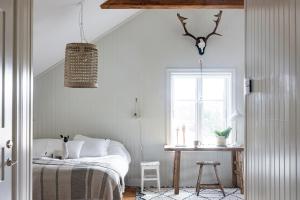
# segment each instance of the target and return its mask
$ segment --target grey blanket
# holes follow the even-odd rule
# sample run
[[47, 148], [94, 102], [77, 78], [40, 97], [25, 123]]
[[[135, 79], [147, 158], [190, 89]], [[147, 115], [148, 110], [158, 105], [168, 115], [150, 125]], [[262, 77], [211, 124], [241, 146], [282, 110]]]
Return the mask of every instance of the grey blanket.
[[121, 200], [122, 198], [121, 180], [118, 172], [106, 164], [96, 163], [76, 162], [72, 162], [65, 160], [33, 160], [33, 200]]

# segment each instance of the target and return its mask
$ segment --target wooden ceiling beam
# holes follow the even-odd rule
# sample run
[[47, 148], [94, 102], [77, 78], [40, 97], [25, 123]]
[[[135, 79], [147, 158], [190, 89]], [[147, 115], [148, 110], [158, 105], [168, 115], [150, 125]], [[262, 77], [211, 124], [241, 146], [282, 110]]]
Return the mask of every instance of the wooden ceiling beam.
[[243, 9], [244, 7], [244, 0], [108, 0], [99, 6], [103, 9], [198, 9], [202, 8], [217, 9]]

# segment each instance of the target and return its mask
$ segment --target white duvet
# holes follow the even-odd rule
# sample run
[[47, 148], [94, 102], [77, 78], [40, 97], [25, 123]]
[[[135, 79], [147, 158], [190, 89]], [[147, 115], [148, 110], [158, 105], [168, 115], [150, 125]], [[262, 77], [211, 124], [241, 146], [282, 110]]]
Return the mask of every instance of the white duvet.
[[33, 154], [34, 162], [45, 162], [50, 161], [55, 163], [60, 164], [66, 163], [71, 165], [73, 164], [80, 163], [84, 162], [85, 164], [98, 165], [109, 166], [117, 172], [121, 179], [123, 192], [125, 188], [125, 184], [124, 180], [127, 173], [129, 169], [129, 165], [131, 161], [130, 155], [124, 145], [119, 142], [111, 140], [107, 151], [108, 155], [100, 157], [84, 157], [73, 159], [68, 159], [62, 160], [46, 157], [45, 156], [53, 154], [56, 150], [62, 151], [62, 140], [58, 139], [33, 139]]

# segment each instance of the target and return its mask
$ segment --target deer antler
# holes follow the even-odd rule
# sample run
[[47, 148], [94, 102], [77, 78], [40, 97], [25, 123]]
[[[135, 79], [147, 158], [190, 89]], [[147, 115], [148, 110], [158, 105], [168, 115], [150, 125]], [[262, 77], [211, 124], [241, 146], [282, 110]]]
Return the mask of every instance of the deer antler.
[[185, 20], [189, 19], [184, 17], [183, 17], [178, 13], [177, 12], [177, 16], [181, 23], [185, 32], [185, 34], [183, 35], [191, 37], [196, 40], [197, 40], [197, 37], [196, 37], [190, 33], [188, 31], [186, 27], [186, 23]]
[[214, 28], [213, 32], [212, 32], [205, 37], [202, 36], [198, 37], [194, 36], [193, 34], [189, 33], [186, 27], [186, 23], [185, 20], [189, 19], [182, 16], [178, 13], [177, 12], [177, 16], [181, 23], [185, 32], [184, 36], [188, 36], [194, 39], [196, 42], [195, 46], [196, 46], [198, 50], [200, 55], [202, 55], [205, 53], [205, 49], [207, 45], [207, 42], [210, 37], [214, 35], [222, 36], [222, 35], [216, 32], [220, 21], [222, 16], [222, 12], [224, 12], [220, 10], [218, 14], [214, 15], [218, 19], [214, 20], [215, 24], [215, 28]]
[[220, 21], [222, 16], [223, 11], [221, 9], [218, 14], [214, 15], [214, 16], [218, 18], [214, 21], [216, 24], [216, 25], [213, 31], [214, 32], [212, 32], [206, 36], [206, 41], [213, 35], [223, 36], [221, 34], [217, 33], [216, 32]]

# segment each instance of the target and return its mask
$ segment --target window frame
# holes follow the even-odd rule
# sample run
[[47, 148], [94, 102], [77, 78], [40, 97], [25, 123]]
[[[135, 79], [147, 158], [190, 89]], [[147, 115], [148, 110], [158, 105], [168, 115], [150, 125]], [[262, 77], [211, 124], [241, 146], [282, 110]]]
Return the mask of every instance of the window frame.
[[[165, 134], [166, 140], [166, 144], [171, 144], [171, 107], [172, 109], [171, 101], [172, 103], [171, 94], [171, 79], [172, 75], [192, 75], [199, 74], [200, 76], [200, 69], [199, 67], [197, 68], [168, 68], [166, 71], [166, 99], [165, 103], [166, 109], [165, 108], [166, 126], [165, 130], [166, 136]], [[231, 112], [232, 112], [237, 109], [236, 108], [236, 72], [234, 68], [225, 67], [221, 68], [214, 68], [206, 67], [201, 69], [203, 74], [208, 73], [223, 74], [227, 74], [225, 73], [231, 74]], [[235, 142], [235, 137], [231, 137], [231, 142]]]

